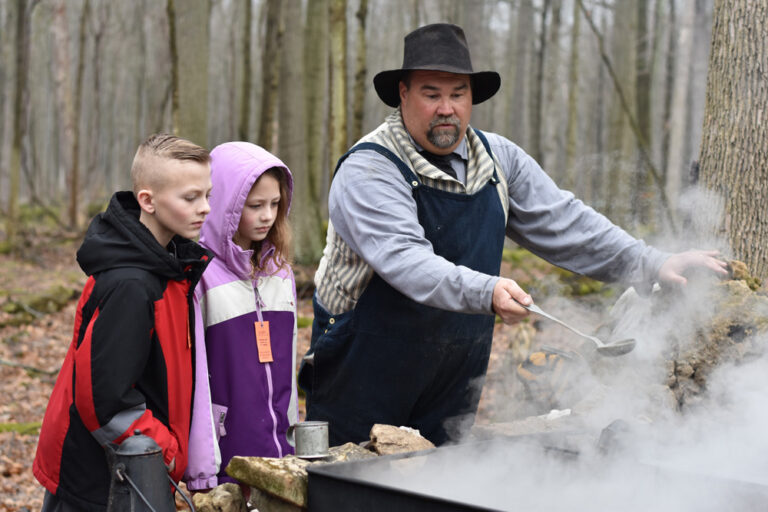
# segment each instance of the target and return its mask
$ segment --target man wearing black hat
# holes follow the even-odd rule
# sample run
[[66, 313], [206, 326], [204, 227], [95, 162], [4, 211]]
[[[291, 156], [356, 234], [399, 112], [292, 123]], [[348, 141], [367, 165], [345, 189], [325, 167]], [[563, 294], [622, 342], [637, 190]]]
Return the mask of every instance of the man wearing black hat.
[[689, 266], [704, 266], [722, 274], [724, 265], [709, 252], [662, 253], [631, 236], [557, 186], [528, 155], [508, 139], [469, 127], [472, 106], [493, 96], [500, 89], [500, 76], [492, 71], [474, 72], [464, 34], [456, 25], [436, 24], [419, 28], [405, 37], [403, 67], [375, 75], [374, 84], [380, 99], [397, 109], [339, 160], [330, 193], [327, 244], [315, 278], [314, 318], [311, 345], [302, 365], [298, 382], [307, 394], [307, 420], [329, 420], [331, 445], [364, 441], [374, 423], [411, 426], [436, 444], [459, 439], [473, 423], [489, 358], [495, 313], [509, 324], [525, 317], [532, 298], [512, 280], [498, 277], [505, 235], [556, 265], [603, 280], [622, 280], [647, 291], [655, 280], [685, 282], [682, 272]]

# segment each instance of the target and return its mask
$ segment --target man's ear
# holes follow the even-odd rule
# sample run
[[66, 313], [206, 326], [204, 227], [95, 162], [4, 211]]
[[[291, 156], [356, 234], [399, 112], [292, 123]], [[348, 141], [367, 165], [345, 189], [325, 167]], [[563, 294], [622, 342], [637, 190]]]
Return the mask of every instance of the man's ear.
[[141, 210], [149, 214], [154, 214], [155, 208], [152, 191], [148, 189], [142, 189], [136, 194], [136, 198]]

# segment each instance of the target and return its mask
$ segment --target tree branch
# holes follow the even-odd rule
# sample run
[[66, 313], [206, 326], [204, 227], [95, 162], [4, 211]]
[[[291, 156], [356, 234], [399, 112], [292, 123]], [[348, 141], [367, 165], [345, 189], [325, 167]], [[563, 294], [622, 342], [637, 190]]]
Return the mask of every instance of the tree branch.
[[582, 0], [577, 0], [579, 6], [598, 41], [598, 46], [601, 57], [608, 71], [615, 89], [618, 95], [622, 109], [629, 121], [630, 126], [638, 142], [638, 147], [643, 158], [645, 160], [657, 186], [659, 191], [661, 204], [665, 211], [673, 234], [677, 234], [676, 220], [673, 212], [669, 204], [665, 190], [663, 181], [658, 170], [652, 160], [648, 150], [648, 144], [640, 130], [636, 119], [629, 106], [622, 88], [617, 77], [610, 60], [605, 50], [603, 37], [591, 17], [590, 13], [586, 8]]

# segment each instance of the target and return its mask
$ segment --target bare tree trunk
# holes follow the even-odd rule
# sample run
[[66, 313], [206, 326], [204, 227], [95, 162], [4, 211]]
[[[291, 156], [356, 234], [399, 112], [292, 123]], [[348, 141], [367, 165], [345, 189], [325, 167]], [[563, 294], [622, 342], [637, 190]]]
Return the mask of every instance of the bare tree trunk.
[[[74, 168], [72, 166], [73, 158], [71, 154], [74, 138], [74, 112], [72, 84], [70, 72], [71, 66], [71, 59], [69, 49], [69, 33], [65, 0], [59, 0], [54, 8], [53, 31], [54, 35], [53, 46], [54, 92], [59, 120], [58, 128], [55, 132], [58, 138], [58, 143], [57, 147], [60, 157], [55, 166], [57, 176], [60, 169], [67, 169], [68, 173], [65, 180], [71, 185], [74, 178], [71, 174]], [[79, 190], [70, 190], [70, 197], [74, 197], [77, 205]], [[58, 195], [58, 187], [54, 187], [57, 197]], [[70, 223], [74, 226], [75, 222], [70, 218]]]
[[[491, 20], [485, 15], [487, 0], [465, 0], [453, 2], [455, 15], [457, 19], [456, 23], [462, 27], [465, 33], [471, 56], [474, 69], [498, 69], [498, 63], [489, 63], [492, 59], [490, 54], [491, 42], [488, 36], [490, 31], [488, 25]], [[473, 106], [471, 124], [476, 127], [485, 130], [490, 130], [493, 124], [493, 118], [495, 113], [494, 106], [500, 100], [495, 96], [481, 104]]]
[[26, 115], [28, 100], [27, 84], [30, 46], [30, 22], [33, 8], [37, 5], [37, 1], [16, 0], [17, 21], [16, 28], [16, 54], [15, 63], [16, 75], [13, 108], [14, 108], [13, 133], [10, 164], [8, 196], [8, 209], [6, 219], [6, 239], [10, 247], [15, 247], [16, 241], [18, 224], [22, 147], [22, 139], [27, 131]]
[[527, 80], [529, 69], [531, 32], [530, 28], [533, 24], [533, 8], [531, 0], [521, 0], [517, 15], [516, 29], [510, 35], [510, 39], [514, 36], [514, 57], [515, 61], [514, 74], [511, 84], [511, 107], [507, 111], [508, 119], [506, 124], [509, 128], [511, 138], [518, 144], [525, 148], [527, 147], [528, 123], [527, 124], [526, 106], [528, 102]]
[[676, 59], [673, 94], [671, 102], [670, 123], [669, 159], [667, 168], [665, 190], [670, 202], [673, 207], [677, 205], [685, 176], [686, 176], [689, 163], [685, 161], [685, 147], [686, 133], [688, 129], [686, 111], [689, 88], [690, 55], [692, 48], [692, 30], [695, 11], [695, 2], [689, 1], [683, 13], [678, 32]]
[[566, 110], [563, 95], [563, 77], [560, 76], [561, 54], [560, 44], [562, 0], [551, 0], [550, 9], [552, 14], [547, 36], [547, 45], [544, 65], [543, 84], [545, 88], [543, 97], [540, 144], [542, 155], [541, 165], [552, 175], [556, 175], [559, 183], [563, 180], [565, 173], [563, 166], [564, 142], [564, 132], [563, 114]]
[[347, 49], [346, 0], [330, 0], [330, 95], [331, 99], [330, 116], [330, 137], [331, 161], [334, 162], [344, 154], [348, 148], [347, 131], [347, 79], [346, 75], [347, 63]]
[[262, 93], [260, 115], [259, 135], [258, 139], [259, 145], [270, 151], [274, 151], [275, 143], [275, 113], [277, 106], [277, 101], [279, 82], [279, 52], [282, 34], [281, 27], [280, 0], [266, 0], [266, 35], [262, 57]]
[[542, 100], [544, 88], [543, 78], [544, 74], [544, 64], [546, 52], [547, 40], [547, 17], [550, 6], [550, 0], [544, 0], [541, 14], [539, 38], [539, 43], [536, 55], [534, 80], [532, 86], [532, 91], [530, 117], [529, 125], [531, 130], [527, 152], [538, 162], [543, 162], [541, 148], [542, 126]]
[[[329, 48], [329, 8], [327, 0], [315, 0], [308, 3], [307, 10], [304, 62], [305, 76], [305, 99], [307, 152], [306, 169], [308, 192], [310, 200], [319, 210], [326, 197], [322, 178], [328, 175], [327, 136], [327, 118], [326, 120], [329, 76], [328, 64]], [[318, 211], [318, 223], [321, 218]]]
[[570, 41], [571, 41], [569, 68], [567, 109], [568, 114], [567, 119], [564, 172], [565, 176], [564, 187], [568, 189], [575, 187], [576, 182], [575, 175], [576, 171], [574, 167], [578, 141], [577, 139], [578, 123], [579, 59], [579, 51], [581, 16], [578, 3], [574, 0], [572, 13], [573, 25]]
[[669, 152], [671, 128], [671, 120], [672, 98], [674, 94], [674, 85], [677, 54], [676, 49], [676, 38], [675, 36], [678, 32], [677, 12], [675, 6], [675, 2], [669, 2], [669, 31], [667, 43], [667, 57], [665, 69], [665, 76], [662, 121], [663, 128], [662, 133], [661, 156], [665, 187], [669, 179]]
[[303, 27], [304, 19], [302, 15], [301, 0], [283, 0], [281, 8], [285, 26], [281, 53], [280, 76], [281, 89], [279, 98], [278, 151], [281, 158], [293, 172], [294, 180], [294, 198], [291, 215], [294, 232], [294, 254], [297, 262], [310, 263], [318, 260], [322, 250], [322, 236], [316, 204], [309, 200], [312, 196], [307, 173], [305, 128], [304, 82], [305, 74], [303, 68], [296, 63], [303, 63]]
[[749, 0], [716, 0], [707, 87], [704, 128], [700, 164], [701, 177], [707, 187], [722, 198], [725, 207], [714, 227], [716, 235], [726, 237], [735, 258], [743, 260], [757, 277], [764, 279], [768, 276], [768, 210], [764, 207], [768, 199], [768, 132], [764, 118], [768, 108], [768, 88], [763, 74], [755, 71], [768, 69], [768, 54], [764, 51], [768, 33], [768, 13], [762, 3]]
[[146, 0], [138, 0], [138, 7], [133, 18], [133, 32], [137, 35], [138, 47], [137, 63], [138, 69], [135, 77], [132, 81], [135, 85], [136, 111], [136, 116], [135, 129], [133, 134], [134, 140], [140, 141], [145, 139], [149, 135], [146, 131], [149, 106], [146, 98], [148, 94], [147, 87], [145, 87], [148, 78], [147, 73], [147, 36], [145, 28], [145, 18]]
[[79, 224], [78, 213], [80, 202], [79, 198], [82, 197], [79, 177], [80, 173], [80, 126], [83, 89], [83, 81], [85, 62], [86, 29], [90, 15], [90, 0], [84, 0], [80, 21], [78, 41], [78, 65], [75, 79], [74, 100], [73, 125], [72, 163], [70, 172], [69, 191], [69, 223], [71, 227], [77, 228]]
[[[638, 129], [642, 138], [650, 149], [652, 143], [651, 132], [651, 87], [652, 79], [649, 53], [648, 6], [647, 0], [637, 0], [636, 4], [637, 20], [637, 26], [635, 52], [635, 107]], [[651, 188], [652, 184], [646, 160], [640, 157], [635, 172], [635, 183], [631, 193], [632, 211], [638, 222], [642, 225], [647, 225], [651, 220]]]
[[202, 146], [208, 146], [207, 125], [209, 37], [210, 0], [184, 0], [183, 9], [177, 9], [175, 14], [178, 66], [178, 135]]
[[666, 77], [664, 69], [667, 57], [664, 53], [664, 38], [669, 29], [665, 13], [665, 7], [667, 3], [660, 0], [654, 0], [651, 8], [650, 33], [649, 67], [651, 75], [651, 131], [654, 135], [650, 145], [650, 151], [653, 161], [658, 162], [661, 178], [665, 180], [664, 169], [661, 152], [664, 128], [662, 120], [665, 89], [664, 84]]
[[[598, 62], [597, 72], [596, 97], [594, 117], [595, 133], [595, 155], [597, 155], [596, 170], [591, 176], [591, 181], [588, 188], [589, 192], [585, 197], [590, 203], [596, 205], [603, 212], [608, 201], [605, 197], [604, 185], [608, 162], [606, 155], [606, 127], [607, 111], [604, 100], [607, 88], [606, 67]], [[606, 34], [608, 25], [607, 15], [603, 13], [600, 20], [600, 34]], [[602, 39], [598, 37], [597, 42], [598, 52], [602, 52]], [[583, 15], [583, 6], [580, 0], [575, 0], [579, 4]]]
[[634, 110], [634, 30], [635, 11], [629, 0], [616, 0], [611, 31], [610, 61], [615, 70], [618, 86], [622, 92], [616, 90], [612, 92], [609, 110], [609, 129], [606, 148], [612, 153], [612, 165], [608, 177], [608, 190], [605, 214], [615, 222], [625, 225], [629, 225], [630, 217], [629, 192], [631, 188], [629, 182], [629, 171], [632, 166], [632, 145], [628, 136], [627, 116], [633, 113], [624, 109], [623, 101]]
[[367, 63], [366, 25], [368, 6], [368, 0], [360, 0], [360, 2], [356, 17], [358, 21], [357, 34], [357, 42], [356, 49], [357, 53], [353, 101], [353, 120], [351, 134], [351, 139], [356, 142], [363, 134], [364, 106], [365, 93], [367, 89]]
[[180, 116], [179, 113], [180, 108], [179, 103], [179, 60], [176, 34], [177, 30], [176, 25], [175, 0], [167, 0], [166, 9], [169, 28], [169, 40], [171, 87], [171, 107], [172, 131], [175, 135], [179, 133]]
[[251, 62], [251, 43], [252, 21], [252, 0], [244, 0], [243, 46], [242, 65], [242, 91], [241, 89], [242, 100], [240, 106], [240, 111], [238, 130], [238, 135], [239, 139], [245, 141], [249, 140], [250, 101], [252, 92], [251, 79], [252, 81]]
[[[102, 93], [101, 82], [103, 46], [103, 39], [105, 32], [105, 27], [109, 18], [109, 3], [103, 2], [95, 6], [95, 13], [92, 17], [93, 49], [92, 65], [93, 69], [93, 105], [92, 134], [88, 137], [89, 143], [89, 153], [87, 169], [84, 180], [89, 183], [92, 194], [96, 197], [107, 192], [105, 186], [106, 176], [101, 175], [97, 178], [95, 171], [98, 166], [107, 167], [106, 159], [99, 161], [102, 135], [102, 114], [100, 97]], [[93, 186], [96, 181], [97, 187]]]
[[[0, 21], [4, 22], [4, 26], [0, 26], [1, 31], [0, 34], [0, 171], [0, 183], [4, 183], [5, 173], [8, 168], [5, 159], [7, 154], [5, 150], [6, 146], [6, 128], [8, 121], [12, 121], [12, 115], [5, 110], [10, 107], [10, 101], [6, 101], [6, 91], [11, 88], [11, 83], [13, 75], [12, 70], [13, 66], [12, 61], [13, 40], [12, 40], [14, 29], [14, 12], [15, 6], [11, 1], [0, 5], [0, 11], [2, 14]], [[0, 199], [0, 204], [2, 204], [2, 199]]]
[[[711, 0], [695, 0], [695, 9], [691, 58], [691, 63], [689, 75], [690, 92], [688, 96], [688, 123], [689, 127], [686, 148], [686, 154], [689, 161], [697, 160], [700, 150], [703, 123], [704, 107], [706, 100], [706, 87], [712, 24], [712, 5]], [[694, 178], [689, 172], [684, 181], [685, 186], [689, 186]]]

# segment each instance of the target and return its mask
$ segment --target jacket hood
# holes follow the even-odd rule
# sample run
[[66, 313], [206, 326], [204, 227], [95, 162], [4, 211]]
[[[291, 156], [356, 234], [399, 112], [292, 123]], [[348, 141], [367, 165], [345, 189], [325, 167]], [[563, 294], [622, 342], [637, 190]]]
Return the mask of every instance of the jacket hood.
[[281, 160], [266, 150], [254, 144], [245, 142], [228, 142], [215, 147], [211, 152], [211, 167], [212, 191], [210, 199], [211, 210], [205, 221], [201, 231], [200, 243], [214, 253], [217, 258], [241, 278], [247, 278], [251, 271], [250, 259], [253, 251], [245, 251], [233, 242], [233, 237], [238, 227], [246, 199], [253, 185], [264, 172], [272, 168], [279, 168], [286, 174], [288, 186], [287, 212], [290, 211], [293, 183], [292, 173]]
[[114, 194], [105, 212], [99, 214], [91, 221], [83, 242], [77, 252], [77, 261], [84, 272], [89, 276], [110, 269], [130, 267], [143, 269], [172, 280], [190, 279], [196, 281], [210, 259], [210, 254], [193, 241], [179, 236], [173, 238], [169, 247], [176, 255], [171, 254], [167, 248], [161, 246], [149, 229], [139, 221], [140, 208], [131, 191], [122, 191]]

